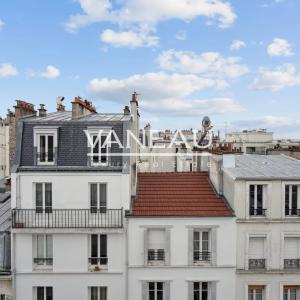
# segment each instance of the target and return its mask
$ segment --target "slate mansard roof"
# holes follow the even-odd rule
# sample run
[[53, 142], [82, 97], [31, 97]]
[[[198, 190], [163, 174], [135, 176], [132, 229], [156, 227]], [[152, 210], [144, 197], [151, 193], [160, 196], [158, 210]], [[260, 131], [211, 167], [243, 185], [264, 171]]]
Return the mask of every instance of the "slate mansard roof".
[[234, 155], [235, 167], [228, 168], [224, 168], [224, 172], [225, 172], [234, 179], [265, 180], [276, 180], [274, 179], [283, 180], [300, 180], [300, 161], [290, 157], [283, 155], [264, 155], [247, 154], [243, 155]]
[[[20, 170], [28, 170], [33, 168], [36, 170], [53, 170], [57, 169], [72, 170], [96, 170], [122, 170], [122, 166], [126, 158], [119, 156], [111, 156], [110, 166], [106, 167], [90, 167], [88, 162], [89, 158], [88, 156], [89, 150], [86, 136], [84, 131], [90, 127], [108, 127], [114, 130], [123, 145], [126, 145], [126, 130], [130, 128], [131, 115], [107, 113], [95, 113], [78, 118], [72, 120], [72, 112], [68, 111], [49, 113], [44, 117], [35, 116], [22, 118], [18, 125], [17, 132], [17, 158], [14, 165]], [[37, 166], [35, 162], [37, 153], [34, 147], [34, 127], [49, 127], [53, 126], [58, 128], [58, 144], [56, 156], [56, 166]], [[118, 145], [112, 143], [111, 152], [118, 153], [122, 152]]]
[[216, 194], [209, 181], [209, 177], [207, 172], [179, 172], [177, 173], [139, 173], [138, 178], [138, 189], [137, 196], [134, 202], [132, 211], [129, 216], [138, 217], [144, 216], [145, 217], [173, 216], [177, 217], [181, 216], [192, 217], [232, 217], [233, 213], [231, 209], [224, 199]]

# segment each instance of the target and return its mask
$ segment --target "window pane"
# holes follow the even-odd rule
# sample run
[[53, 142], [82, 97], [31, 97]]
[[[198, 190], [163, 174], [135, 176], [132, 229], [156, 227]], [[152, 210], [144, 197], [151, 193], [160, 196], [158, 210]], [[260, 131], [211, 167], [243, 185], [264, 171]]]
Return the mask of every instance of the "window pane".
[[202, 232], [202, 251], [205, 252], [209, 251], [209, 233], [207, 232]]
[[47, 213], [51, 213], [52, 211], [52, 184], [50, 183], [46, 183], [45, 186], [45, 210]]
[[40, 136], [40, 141], [39, 158], [40, 162], [45, 162], [46, 160], [46, 136]]
[[263, 185], [257, 185], [257, 209], [262, 209], [263, 207]]
[[107, 188], [106, 184], [100, 184], [100, 211], [101, 213], [105, 213], [106, 212], [107, 200]]
[[91, 300], [98, 300], [98, 288], [96, 287], [91, 287]]
[[208, 300], [208, 291], [202, 291], [202, 296], [201, 300]]
[[44, 297], [44, 287], [37, 287], [37, 300], [45, 300]]
[[290, 210], [289, 203], [289, 185], [285, 185], [285, 214], [288, 215], [289, 215]]
[[163, 282], [157, 282], [157, 290], [163, 290]]
[[250, 207], [250, 214], [252, 209], [253, 210], [255, 207], [255, 203], [254, 199], [255, 193], [255, 187], [254, 185], [250, 185], [249, 189], [249, 193]]
[[53, 288], [51, 287], [46, 287], [46, 300], [53, 300]]
[[154, 290], [155, 288], [155, 283], [153, 282], [149, 282], [149, 290]]
[[49, 135], [48, 138], [48, 162], [53, 162], [54, 160], [54, 137], [51, 135]]
[[157, 291], [157, 300], [163, 300], [163, 291]]
[[[91, 257], [97, 258], [98, 256], [98, 235], [91, 235]], [[92, 259], [91, 262], [91, 264], [97, 264], [97, 259]]]
[[103, 147], [104, 143], [106, 139], [106, 136], [101, 136], [101, 163], [106, 163], [107, 161], [107, 149], [108, 145], [105, 145], [105, 147]]
[[149, 300], [155, 300], [155, 292], [153, 291], [149, 291]]
[[49, 258], [53, 258], [53, 239], [52, 235], [46, 235], [46, 257]]
[[297, 209], [297, 192], [298, 188], [297, 185], [293, 185], [292, 188], [292, 208], [293, 210]]
[[45, 251], [44, 246], [44, 235], [37, 235], [36, 239], [37, 243], [37, 258], [44, 258]]
[[100, 287], [100, 300], [107, 300], [107, 287]]
[[107, 235], [100, 235], [100, 264], [107, 264]]
[[43, 211], [43, 184], [41, 183], [36, 183], [35, 188], [36, 186], [36, 212], [38, 212], [38, 213]]
[[98, 196], [96, 195], [98, 195], [97, 190], [97, 184], [91, 184], [90, 187], [90, 203], [91, 211], [92, 213], [96, 213], [97, 211], [97, 200]]
[[[93, 148], [93, 161], [94, 163], [98, 163], [99, 161], [99, 143], [98, 136], [93, 136], [93, 145], [95, 145]], [[95, 144], [95, 143], [97, 139], [97, 143]]]

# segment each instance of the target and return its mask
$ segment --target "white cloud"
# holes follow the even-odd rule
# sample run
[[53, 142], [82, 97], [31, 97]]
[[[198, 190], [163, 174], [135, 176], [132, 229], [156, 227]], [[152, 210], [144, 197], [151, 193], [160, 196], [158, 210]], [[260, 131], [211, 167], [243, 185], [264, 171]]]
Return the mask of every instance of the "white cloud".
[[186, 40], [186, 32], [184, 30], [180, 30], [176, 33], [175, 38], [178, 40], [183, 40], [181, 41]]
[[57, 68], [51, 65], [48, 65], [45, 72], [37, 72], [31, 71], [29, 75], [32, 77], [41, 77], [49, 79], [54, 79], [60, 76], [60, 70]]
[[267, 53], [271, 56], [290, 56], [294, 55], [291, 45], [287, 40], [279, 38], [275, 38], [272, 43], [268, 46], [267, 51]]
[[213, 77], [226, 77], [233, 78], [238, 77], [245, 74], [249, 72], [249, 69], [246, 65], [240, 64], [240, 58], [236, 57], [223, 57], [220, 53], [216, 52], [207, 52], [199, 54], [192, 52], [182, 51], [168, 50], [161, 53], [158, 59], [159, 64], [161, 68], [170, 71], [175, 71], [184, 73], [201, 74]]
[[71, 16], [66, 25], [66, 29], [70, 31], [74, 31], [79, 28], [93, 23], [107, 21], [119, 24], [122, 26], [128, 26], [137, 25], [140, 27], [154, 27], [158, 22], [165, 21], [172, 19], [179, 19], [185, 21], [189, 21], [201, 16], [211, 19], [216, 19], [220, 27], [228, 27], [232, 25], [236, 18], [236, 16], [230, 4], [222, 0], [162, 0], [128, 0], [118, 1], [117, 5], [113, 5], [112, 0], [78, 0], [84, 13]]
[[1, 18], [0, 20], [0, 32], [2, 30], [5, 24], [3, 20]]
[[300, 85], [300, 75], [293, 64], [284, 64], [273, 69], [263, 68], [259, 68], [259, 76], [255, 79], [253, 83], [250, 87], [255, 90], [268, 90], [277, 91], [286, 87], [290, 87]]
[[100, 38], [102, 41], [115, 47], [127, 47], [131, 48], [142, 47], [154, 47], [158, 45], [158, 37], [151, 35], [149, 35], [147, 31], [142, 31], [136, 32], [131, 30], [127, 31], [123, 31], [117, 32], [110, 29], [106, 29], [101, 35]]
[[18, 73], [17, 69], [12, 65], [7, 63], [2, 63], [4, 64], [0, 64], [0, 78], [12, 76], [16, 76]]
[[235, 51], [239, 50], [244, 47], [246, 47], [246, 43], [244, 41], [238, 40], [234, 40], [230, 46], [230, 50]]
[[230, 112], [236, 112], [242, 110], [241, 106], [231, 99], [227, 98], [201, 99], [193, 99], [193, 94], [206, 88], [218, 88], [224, 85], [223, 81], [210, 78], [205, 78], [194, 75], [168, 74], [162, 72], [155, 73], [137, 74], [124, 79], [120, 79], [96, 78], [90, 81], [87, 90], [88, 94], [94, 99], [125, 103], [127, 100], [123, 95], [130, 95], [134, 89], [142, 94], [139, 103], [141, 107], [145, 111], [168, 114], [173, 116], [182, 115], [203, 115], [204, 113], [219, 114]]

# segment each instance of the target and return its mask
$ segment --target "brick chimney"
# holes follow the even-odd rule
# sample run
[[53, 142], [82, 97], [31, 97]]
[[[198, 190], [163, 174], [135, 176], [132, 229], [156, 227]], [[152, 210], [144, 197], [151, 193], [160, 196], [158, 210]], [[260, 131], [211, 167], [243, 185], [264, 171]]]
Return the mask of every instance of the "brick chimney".
[[124, 115], [130, 115], [130, 111], [129, 106], [125, 106], [123, 110], [124, 111]]
[[96, 113], [96, 110], [92, 103], [86, 100], [84, 100], [80, 97], [75, 97], [73, 102], [72, 103], [72, 119], [75, 119], [83, 116], [88, 115], [92, 113]]
[[39, 117], [45, 117], [47, 114], [47, 110], [45, 108], [45, 104], [40, 104], [40, 108], [38, 109], [39, 113]]
[[16, 100], [16, 104], [14, 107], [15, 111], [14, 113], [9, 110], [7, 116], [9, 124], [9, 151], [10, 171], [13, 164], [15, 158], [16, 144], [16, 130], [19, 119], [23, 117], [30, 116], [36, 116], [36, 111], [33, 104], [20, 100]]

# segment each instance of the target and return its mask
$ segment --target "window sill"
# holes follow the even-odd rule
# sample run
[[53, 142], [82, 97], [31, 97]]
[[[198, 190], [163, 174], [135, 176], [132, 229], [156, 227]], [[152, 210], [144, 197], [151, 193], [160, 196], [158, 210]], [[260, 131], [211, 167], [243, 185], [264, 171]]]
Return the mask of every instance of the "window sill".
[[35, 265], [33, 268], [34, 271], [49, 271], [51, 270], [52, 272], [53, 268], [53, 265]]

